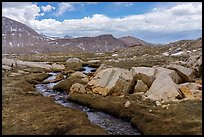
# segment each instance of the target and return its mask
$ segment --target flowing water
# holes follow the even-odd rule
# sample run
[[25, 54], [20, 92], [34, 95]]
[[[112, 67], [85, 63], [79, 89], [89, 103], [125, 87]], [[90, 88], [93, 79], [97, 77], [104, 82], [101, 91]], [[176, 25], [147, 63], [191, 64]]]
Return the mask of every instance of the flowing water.
[[[90, 109], [87, 107], [71, 102], [66, 100], [66, 99], [68, 96], [68, 94], [66, 93], [59, 92], [52, 90], [53, 86], [60, 82], [55, 82], [57, 83], [39, 84], [36, 85], [36, 90], [41, 93], [45, 96], [52, 97], [56, 103], [63, 105], [63, 106], [73, 108], [78, 109], [85, 112], [88, 116], [89, 120], [93, 123], [98, 125], [102, 127], [108, 131], [110, 135], [140, 135], [140, 133], [134, 128], [130, 125], [130, 122], [128, 122], [110, 115], [96, 110]], [[57, 73], [48, 73], [52, 75], [47, 79], [44, 81], [53, 79], [56, 77]], [[89, 71], [91, 70], [90, 68]]]
[[93, 67], [84, 66], [86, 67], [82, 67], [86, 69], [83, 71], [86, 75], [87, 74], [91, 72], [91, 71], [97, 69], [95, 68], [91, 68]]

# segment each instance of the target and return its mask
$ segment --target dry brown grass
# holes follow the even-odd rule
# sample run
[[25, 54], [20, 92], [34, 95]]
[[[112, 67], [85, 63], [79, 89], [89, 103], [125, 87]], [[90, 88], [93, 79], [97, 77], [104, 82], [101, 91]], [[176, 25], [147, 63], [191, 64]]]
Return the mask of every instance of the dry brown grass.
[[[91, 123], [88, 119], [85, 113], [78, 110], [65, 107], [55, 103], [52, 99], [48, 97], [44, 97], [40, 94], [35, 91], [33, 81], [41, 81], [45, 78], [45, 74], [33, 74], [31, 75], [27, 75], [27, 77], [22, 76], [17, 78], [5, 78], [2, 83], [3, 87], [2, 94], [3, 98], [2, 105], [2, 134], [5, 135], [66, 135], [104, 135], [108, 133], [105, 130], [98, 126]], [[30, 80], [26, 81], [28, 77]]]
[[[176, 135], [174, 134], [183, 135], [202, 135], [202, 101], [193, 101], [175, 102], [171, 102], [169, 108], [163, 108], [160, 106], [155, 107], [155, 103], [150, 100], [141, 100], [141, 96], [137, 95], [133, 95], [127, 96], [123, 98], [115, 96], [110, 97], [101, 97], [98, 95], [84, 94], [80, 94], [74, 93], [69, 95], [69, 100], [88, 106], [92, 108], [98, 109], [111, 114], [122, 118], [130, 121], [133, 126], [137, 128], [142, 134], [149, 135]], [[130, 101], [131, 105], [127, 108], [123, 107], [126, 101]]]

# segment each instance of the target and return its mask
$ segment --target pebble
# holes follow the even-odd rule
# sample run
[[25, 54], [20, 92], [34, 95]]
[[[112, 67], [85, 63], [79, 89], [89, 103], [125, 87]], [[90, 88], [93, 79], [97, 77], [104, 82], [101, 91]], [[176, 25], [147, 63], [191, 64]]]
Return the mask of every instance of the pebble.
[[130, 101], [126, 101], [125, 106], [124, 104], [125, 108], [129, 107], [130, 103]]
[[161, 105], [160, 101], [155, 101], [156, 105], [157, 106], [161, 106], [162, 104]]

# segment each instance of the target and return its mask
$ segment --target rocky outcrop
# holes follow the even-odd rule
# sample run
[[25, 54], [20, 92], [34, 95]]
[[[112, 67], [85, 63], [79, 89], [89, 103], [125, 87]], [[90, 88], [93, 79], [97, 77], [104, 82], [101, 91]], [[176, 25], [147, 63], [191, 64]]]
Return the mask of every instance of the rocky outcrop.
[[130, 71], [131, 71], [133, 76], [135, 80], [142, 80], [149, 88], [155, 79], [154, 74], [155, 74], [155, 70], [154, 68], [146, 67], [132, 67]]
[[69, 63], [73, 63], [74, 62], [78, 63], [79, 62], [83, 62], [83, 61], [77, 58], [70, 58], [65, 62]]
[[182, 80], [182, 82], [187, 82], [191, 81], [195, 79], [195, 77], [193, 69], [187, 68], [183, 66], [179, 65], [172, 64], [167, 67], [167, 68], [175, 70], [181, 78]]
[[177, 84], [175, 84], [171, 77], [167, 74], [163, 73], [165, 74], [160, 75], [155, 79], [150, 88], [145, 94], [147, 97], [148, 98], [149, 98], [153, 100], [157, 100], [165, 102], [166, 101], [175, 100], [177, 98], [183, 98], [183, 96], [181, 92], [180, 93], [179, 88]]
[[70, 93], [86, 93], [85, 86], [84, 85], [79, 83], [76, 83], [72, 85], [70, 89]]
[[133, 92], [133, 82], [134, 82], [132, 74], [129, 70], [125, 69], [117, 68], [108, 68], [103, 70], [102, 70], [96, 74], [96, 75], [91, 81], [87, 83], [87, 88], [88, 88], [94, 93], [100, 94], [103, 96], [112, 95], [116, 94], [115, 95], [125, 94], [128, 93]]

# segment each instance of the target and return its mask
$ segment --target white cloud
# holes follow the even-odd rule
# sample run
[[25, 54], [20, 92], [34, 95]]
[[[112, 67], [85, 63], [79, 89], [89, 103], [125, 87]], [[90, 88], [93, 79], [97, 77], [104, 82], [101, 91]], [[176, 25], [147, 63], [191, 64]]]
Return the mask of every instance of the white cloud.
[[[40, 8], [33, 4], [28, 4], [20, 8], [17, 5], [8, 7], [3, 6], [2, 11], [3, 15], [22, 22], [30, 26], [39, 32], [52, 36], [63, 36], [67, 34], [74, 36], [92, 36], [99, 35], [107, 33], [112, 34], [117, 37], [121, 36], [130, 35], [142, 35], [143, 38], [150, 38], [150, 36], [154, 37], [168, 37], [168, 34], [174, 35], [179, 34], [179, 35], [185, 32], [186, 37], [188, 33], [193, 32], [202, 31], [202, 2], [197, 3], [196, 2], [192, 3], [179, 3], [164, 7], [158, 7], [154, 8], [151, 12], [143, 14], [127, 16], [122, 18], [111, 18], [105, 15], [101, 14], [95, 14], [90, 17], [85, 17], [81, 19], [71, 19], [65, 20], [61, 22], [54, 19], [44, 19], [40, 21], [35, 18], [39, 16]], [[73, 10], [72, 4], [68, 3], [59, 3], [60, 9], [57, 13], [59, 15], [63, 14], [66, 10]]]
[[57, 13], [56, 14], [57, 16], [61, 15], [67, 11], [69, 11], [74, 10], [74, 6], [72, 4], [63, 2], [61, 3], [59, 3], [59, 7]]
[[99, 2], [67, 2], [65, 3], [74, 4], [97, 4]]
[[55, 7], [53, 7], [50, 5], [45, 5], [47, 6], [42, 6], [41, 9], [45, 12], [49, 12], [53, 9], [55, 9]]
[[2, 16], [5, 16], [9, 18], [13, 19], [26, 24], [30, 26], [33, 26], [29, 23], [31, 20], [35, 20], [35, 18], [40, 15], [40, 13], [39, 15], [40, 9], [37, 5], [30, 3], [32, 2], [3, 2], [2, 7]]
[[117, 6], [123, 6], [128, 7], [133, 6], [133, 2], [114, 2], [114, 5]]
[[[194, 30], [202, 28], [202, 11], [201, 4], [196, 4], [190, 3], [190, 7], [188, 3], [186, 4], [181, 5], [183, 6], [178, 5], [168, 9], [160, 11], [159, 9], [149, 13], [139, 15], [135, 15], [129, 16], [122, 18], [110, 18], [104, 15], [98, 14], [96, 14], [91, 17], [85, 17], [82, 19], [76, 19], [64, 20], [61, 27], [59, 25], [59, 29], [63, 28], [62, 31], [71, 31], [82, 30], [84, 33], [87, 32], [87, 35], [90, 35], [90, 31], [93, 30], [101, 30], [101, 32], [108, 29], [110, 33], [111, 32], [119, 32], [117, 33], [132, 31], [140, 31], [159, 32], [163, 31], [168, 32], [176, 32], [190, 30]], [[182, 10], [192, 14], [187, 14], [183, 15], [179, 14]]]
[[18, 8], [18, 9], [22, 8], [26, 6], [28, 6], [32, 4], [32, 2], [16, 2], [18, 3], [14, 2], [2, 2], [2, 7], [5, 8]]

